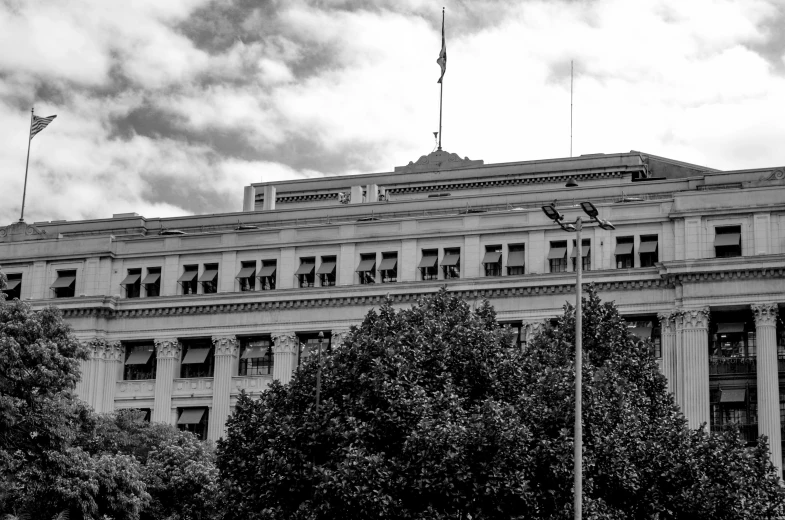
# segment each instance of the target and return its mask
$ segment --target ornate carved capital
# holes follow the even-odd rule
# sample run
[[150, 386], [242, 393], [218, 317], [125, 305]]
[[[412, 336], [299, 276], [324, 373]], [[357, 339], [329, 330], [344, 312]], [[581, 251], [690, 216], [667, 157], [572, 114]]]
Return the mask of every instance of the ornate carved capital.
[[678, 311], [670, 311], [658, 313], [658, 317], [660, 322], [661, 332], [663, 334], [675, 334], [676, 330], [676, 320], [678, 316]]
[[349, 329], [341, 329], [337, 330], [331, 330], [331, 347], [335, 348], [339, 347], [343, 345], [350, 332]]
[[708, 330], [710, 311], [709, 307], [702, 307], [704, 308], [690, 309], [677, 311], [676, 316], [676, 326], [684, 329], [703, 329]]
[[767, 326], [776, 327], [776, 320], [778, 316], [778, 304], [752, 304], [751, 308], [755, 319], [756, 327]]
[[298, 344], [296, 335], [292, 333], [282, 333], [280, 334], [273, 334], [272, 339], [274, 343], [273, 350], [274, 354], [285, 353], [293, 354], [297, 352]]
[[105, 359], [108, 361], [113, 361], [118, 362], [123, 361], [124, 355], [124, 349], [119, 341], [107, 341], [105, 348]]
[[158, 358], [170, 358], [179, 359], [182, 347], [177, 339], [155, 339], [154, 341], [156, 348], [156, 353]]
[[108, 341], [104, 338], [93, 338], [86, 342], [86, 346], [88, 350], [89, 357], [92, 359], [119, 360], [122, 355], [122, 350], [118, 341]]
[[212, 339], [215, 349], [215, 356], [236, 356], [239, 349], [238, 341], [235, 335], [229, 335], [227, 336], [213, 336]]

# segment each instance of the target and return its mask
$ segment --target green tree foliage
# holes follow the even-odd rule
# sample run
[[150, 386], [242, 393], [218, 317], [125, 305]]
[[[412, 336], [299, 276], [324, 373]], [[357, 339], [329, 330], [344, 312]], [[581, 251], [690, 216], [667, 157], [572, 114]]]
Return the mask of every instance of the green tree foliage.
[[[572, 518], [574, 312], [568, 305], [557, 325], [546, 329], [523, 353], [511, 344], [511, 334], [497, 325], [493, 309], [485, 302], [475, 310], [443, 291], [407, 310], [395, 311], [389, 302], [369, 314], [343, 345], [324, 356], [320, 410], [314, 409], [316, 361], [306, 361], [288, 385], [275, 384], [257, 401], [241, 395], [235, 414], [229, 419], [227, 439], [219, 442], [218, 464], [222, 479], [227, 519], [328, 518]], [[782, 513], [783, 496], [769, 462], [765, 442], [748, 450], [733, 433], [715, 438], [688, 430], [647, 348], [637, 344], [612, 304], [603, 304], [592, 290], [584, 304], [584, 366], [585, 518], [655, 518], [660, 519], [759, 518]]]

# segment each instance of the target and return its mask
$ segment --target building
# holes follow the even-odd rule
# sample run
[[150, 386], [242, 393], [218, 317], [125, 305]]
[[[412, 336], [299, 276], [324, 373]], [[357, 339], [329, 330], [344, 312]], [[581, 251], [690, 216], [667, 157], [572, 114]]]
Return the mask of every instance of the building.
[[[257, 395], [275, 378], [287, 382], [300, 362], [319, 345], [332, 345], [387, 295], [403, 306], [443, 286], [467, 299], [488, 298], [497, 309], [499, 320], [515, 328], [521, 343], [574, 298], [575, 236], [560, 229], [544, 215], [541, 206], [552, 203], [571, 220], [581, 213], [579, 202], [589, 200], [617, 227], [613, 231], [584, 223], [582, 263], [585, 283], [595, 282], [604, 300], [614, 300], [638, 336], [652, 338], [660, 365], [692, 428], [706, 422], [714, 432], [738, 423], [749, 441], [764, 433], [771, 439], [775, 464], [781, 468], [785, 359], [785, 339], [779, 308], [785, 304], [785, 168], [721, 171], [637, 152], [488, 165], [439, 150], [390, 172], [257, 184], [244, 188], [243, 212], [156, 219], [126, 213], [92, 221], [17, 223], [0, 229], [0, 263], [11, 281], [6, 292], [38, 307], [53, 304], [60, 306], [79, 337], [91, 346], [91, 359], [84, 363], [78, 394], [100, 412], [132, 407], [148, 411], [152, 420], [177, 424], [212, 440], [220, 437], [240, 389]], [[579, 186], [565, 188], [570, 179]]]

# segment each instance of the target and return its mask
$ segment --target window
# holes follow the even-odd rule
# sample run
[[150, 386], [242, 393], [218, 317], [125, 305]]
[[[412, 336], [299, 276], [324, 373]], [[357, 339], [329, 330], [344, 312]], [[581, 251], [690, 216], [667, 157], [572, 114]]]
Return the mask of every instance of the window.
[[631, 235], [627, 237], [617, 237], [617, 242], [615, 251], [616, 263], [616, 268], [619, 269], [634, 268], [634, 239]]
[[207, 431], [209, 410], [205, 407], [197, 408], [179, 408], [177, 426], [182, 431], [188, 431], [196, 435], [199, 440], [205, 440]]
[[460, 248], [455, 248], [453, 249], [445, 249], [441, 265], [444, 275], [444, 279], [460, 278]]
[[202, 285], [202, 292], [205, 294], [217, 293], [218, 264], [205, 264], [203, 273], [198, 280]]
[[18, 299], [21, 300], [21, 291], [22, 273], [9, 273], [7, 276], [7, 284], [6, 288], [2, 290], [8, 300]]
[[521, 322], [501, 322], [498, 324], [507, 329], [509, 329], [512, 333], [511, 346], [517, 349], [520, 349], [524, 343], [523, 342], [523, 337], [524, 331]]
[[310, 357], [318, 355], [320, 340], [321, 339], [322, 354], [331, 349], [330, 336], [330, 331], [323, 331], [323, 338], [319, 338], [319, 333], [299, 333], [297, 336], [299, 343], [298, 362], [298, 366], [303, 363]]
[[640, 239], [641, 240], [639, 248], [640, 264], [641, 267], [653, 267], [656, 262], [658, 262], [658, 235], [650, 235], [648, 236], [641, 236]]
[[240, 291], [254, 291], [256, 286], [256, 261], [245, 261], [241, 263], [241, 268], [236, 277], [239, 283]]
[[271, 342], [269, 338], [256, 338], [241, 338], [241, 349], [239, 365], [239, 375], [244, 376], [249, 376], [270, 375], [273, 373], [274, 359]]
[[650, 341], [652, 345], [652, 354], [657, 358], [661, 358], [661, 352], [660, 329], [656, 327], [657, 321], [642, 319], [628, 319], [627, 323], [628, 331], [640, 341]]
[[356, 270], [359, 276], [359, 280], [360, 284], [371, 284], [376, 283], [376, 253], [372, 253], [368, 254], [360, 254], [360, 262]]
[[[581, 242], [582, 246], [581, 249], [582, 261], [581, 263], [583, 271], [589, 271], [591, 267], [590, 243], [590, 239], [582, 239]], [[576, 270], [577, 245], [577, 241], [573, 240], [573, 249], [571, 254], [572, 264], [573, 270]]]
[[276, 276], [277, 260], [262, 260], [262, 267], [259, 273], [260, 289], [263, 290], [274, 290], [276, 287]]
[[418, 268], [420, 269], [422, 280], [436, 280], [438, 277], [438, 270], [437, 266], [438, 258], [438, 250], [434, 249], [430, 250], [422, 250], [422, 257]]
[[713, 333], [710, 337], [710, 356], [718, 358], [755, 358], [756, 354], [756, 334], [754, 326], [747, 327], [745, 322], [730, 322], [724, 321], [712, 325]]
[[525, 259], [525, 246], [521, 244], [521, 245], [508, 245], [507, 270], [507, 275], [524, 275]]
[[51, 287], [54, 292], [54, 297], [57, 298], [75, 297], [75, 290], [76, 270], [62, 270], [57, 272], [57, 278], [55, 282]]
[[737, 257], [741, 256], [741, 226], [724, 226], [715, 228], [715, 256], [718, 258]]
[[147, 269], [147, 274], [141, 283], [145, 287], [146, 297], [153, 297], [160, 296], [161, 274], [161, 267], [152, 267]]
[[502, 246], [486, 246], [486, 251], [482, 261], [485, 271], [485, 276], [501, 276], [502, 254]]
[[565, 272], [567, 269], [567, 241], [552, 241], [550, 244], [550, 249], [548, 257], [550, 270], [551, 273]]
[[181, 363], [181, 378], [213, 377], [214, 359], [212, 342], [208, 339], [202, 340], [191, 340], [187, 342], [183, 342], [183, 355]]
[[387, 252], [382, 254], [382, 261], [379, 267], [382, 279], [381, 278], [382, 283], [390, 283], [397, 282], [397, 259], [398, 255], [397, 252]]
[[123, 376], [123, 380], [148, 380], [155, 379], [156, 367], [156, 353], [154, 344], [150, 342], [142, 344], [131, 344], [125, 345], [125, 358]]
[[748, 389], [744, 387], [726, 387], [716, 389], [711, 392], [711, 432], [722, 432], [737, 426], [742, 439], [750, 443], [756, 441], [758, 434], [757, 401], [757, 396], [754, 388]]
[[141, 294], [141, 269], [127, 269], [127, 276], [122, 280], [121, 284], [125, 290], [126, 294], [126, 298], [139, 298]]
[[301, 264], [295, 274], [298, 278], [300, 288], [313, 287], [315, 282], [315, 277], [314, 273], [315, 269], [315, 257], [309, 257], [307, 258], [301, 258]]
[[187, 265], [182, 268], [184, 269], [183, 273], [178, 280], [178, 282], [182, 287], [182, 294], [186, 295], [191, 294], [197, 294], [197, 285], [198, 265]]
[[320, 265], [317, 271], [320, 278], [320, 284], [324, 287], [336, 285], [336, 256], [322, 256]]

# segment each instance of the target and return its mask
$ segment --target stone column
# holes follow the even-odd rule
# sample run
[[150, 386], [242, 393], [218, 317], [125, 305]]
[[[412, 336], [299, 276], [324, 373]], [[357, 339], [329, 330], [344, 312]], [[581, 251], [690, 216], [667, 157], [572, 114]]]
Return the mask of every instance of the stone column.
[[676, 317], [673, 311], [663, 313], [659, 313], [658, 316], [660, 322], [661, 334], [662, 371], [667, 380], [667, 389], [669, 393], [677, 394], [676, 379], [677, 370], [676, 357]]
[[777, 475], [782, 476], [782, 456], [779, 399], [779, 385], [776, 334], [776, 322], [778, 311], [777, 304], [753, 304], [751, 308], [755, 318], [757, 347], [757, 389], [759, 434], [768, 437], [771, 461], [777, 469]]
[[684, 310], [677, 314], [677, 329], [680, 329], [681, 343], [681, 351], [678, 362], [682, 363], [678, 368], [680, 376], [677, 386], [683, 381], [683, 387], [677, 387], [681, 396], [682, 410], [688, 422], [688, 428], [697, 429], [704, 423], [708, 425], [710, 417], [709, 369], [708, 348], [708, 329], [710, 312], [708, 307]]
[[169, 424], [173, 424], [171, 407], [173, 387], [173, 381], [176, 376], [175, 372], [180, 361], [181, 349], [181, 345], [177, 339], [155, 339], [156, 352], [157, 356], [155, 391], [154, 396], [154, 408], [152, 414], [152, 421]]
[[124, 356], [124, 350], [119, 341], [111, 341], [105, 343], [105, 353], [104, 357], [105, 369], [102, 394], [103, 394], [102, 412], [109, 413], [115, 411], [114, 401], [118, 374], [121, 369]]
[[87, 402], [96, 412], [101, 413], [103, 410], [103, 394], [104, 388], [105, 364], [104, 360], [105, 356], [105, 341], [100, 338], [94, 338], [88, 342], [89, 355], [90, 359], [90, 377], [87, 382]]
[[207, 439], [216, 441], [225, 435], [225, 428], [226, 420], [230, 412], [230, 397], [234, 363], [239, 351], [237, 338], [232, 334], [231, 336], [213, 336], [212, 340], [215, 348], [215, 363], [213, 383], [213, 394], [212, 409], [209, 418]]
[[289, 382], [296, 367], [296, 358], [298, 350], [298, 341], [295, 333], [272, 334], [274, 358], [273, 378], [284, 384]]

